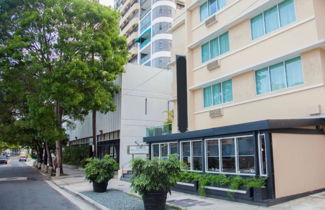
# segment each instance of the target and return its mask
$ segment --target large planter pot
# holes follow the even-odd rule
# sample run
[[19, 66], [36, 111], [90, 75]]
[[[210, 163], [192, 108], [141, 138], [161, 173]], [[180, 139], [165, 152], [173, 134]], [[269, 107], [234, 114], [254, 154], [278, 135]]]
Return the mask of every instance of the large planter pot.
[[107, 187], [108, 183], [108, 181], [104, 181], [106, 182], [99, 183], [93, 182], [93, 188], [94, 192], [101, 192], [99, 193], [103, 192], [106, 192]]
[[258, 201], [256, 202], [266, 200], [268, 197], [268, 195], [266, 187], [261, 187], [263, 188], [253, 188], [254, 201]]
[[147, 192], [143, 194], [142, 198], [143, 198], [144, 205], [144, 209], [147, 210], [165, 210], [166, 204], [167, 192], [161, 191], [150, 191], [152, 192]]

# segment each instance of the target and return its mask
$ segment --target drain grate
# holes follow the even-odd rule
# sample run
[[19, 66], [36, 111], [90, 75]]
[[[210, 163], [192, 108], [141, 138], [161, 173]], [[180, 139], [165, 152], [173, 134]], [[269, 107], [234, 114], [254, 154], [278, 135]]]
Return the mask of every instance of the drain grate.
[[168, 200], [167, 202], [174, 205], [184, 207], [201, 206], [208, 206], [213, 204], [211, 203], [210, 203], [203, 201], [192, 199], [181, 199], [177, 200]]

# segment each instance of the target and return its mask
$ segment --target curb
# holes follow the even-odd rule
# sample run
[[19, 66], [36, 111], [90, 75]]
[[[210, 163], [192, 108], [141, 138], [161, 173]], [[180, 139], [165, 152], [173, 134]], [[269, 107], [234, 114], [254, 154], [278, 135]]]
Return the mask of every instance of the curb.
[[40, 174], [46, 178], [46, 180], [50, 182], [62, 190], [63, 190], [71, 195], [84, 201], [95, 208], [95, 209], [100, 210], [108, 210], [110, 209], [100, 204], [84, 195], [80, 193], [72, 191], [63, 186], [61, 186], [54, 181], [52, 179], [50, 175], [45, 173], [40, 170], [33, 167], [31, 167], [37, 170]]

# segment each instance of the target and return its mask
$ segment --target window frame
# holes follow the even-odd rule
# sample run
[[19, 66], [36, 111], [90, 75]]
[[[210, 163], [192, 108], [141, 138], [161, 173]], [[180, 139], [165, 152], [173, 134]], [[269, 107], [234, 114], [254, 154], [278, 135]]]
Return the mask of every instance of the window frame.
[[166, 144], [167, 144], [167, 158], [170, 154], [170, 144], [172, 143], [176, 143], [178, 147], [178, 142], [176, 141], [171, 141], [173, 142], [169, 142], [153, 143], [151, 145], [151, 150], [152, 151], [153, 151], [154, 144], [155, 145], [159, 145], [158, 149], [159, 153], [159, 156], [158, 157], [154, 156], [153, 157], [154, 153], [152, 152], [151, 151], [151, 154], [151, 159], [156, 158], [162, 159], [161, 158], [161, 145]]
[[[222, 82], [215, 83], [209, 86], [202, 88], [203, 102], [203, 107], [206, 108], [223, 104], [231, 103], [233, 100], [233, 88], [232, 77], [231, 79], [220, 81]], [[232, 95], [231, 100], [226, 102], [225, 103], [224, 98], [223, 89], [224, 91], [223, 84], [224, 82], [228, 82], [226, 81], [231, 81], [231, 91]], [[220, 95], [221, 103], [217, 104], [214, 104], [214, 97], [213, 86], [220, 84], [220, 89], [221, 93]], [[212, 105], [208, 106], [205, 106], [205, 90], [206, 88], [210, 88], [211, 92], [211, 97]]]
[[[251, 40], [255, 40], [260, 38], [275, 31], [279, 30], [279, 29], [288, 25], [296, 21], [297, 19], [297, 13], [296, 9], [295, 0], [285, 0], [261, 12], [254, 16], [255, 17], [250, 18], [251, 34]], [[279, 6], [281, 4], [286, 1], [292, 1], [293, 3], [293, 10], [295, 18], [294, 19], [292, 22], [284, 24], [283, 26], [281, 23], [281, 18]], [[266, 31], [265, 12], [273, 8], [274, 7], [276, 7], [278, 15], [277, 14], [278, 24], [278, 28], [273, 30], [269, 32], [266, 32]], [[264, 34], [260, 36], [254, 38], [253, 35], [252, 19], [260, 15], [262, 15], [263, 23], [263, 28]]]
[[[268, 151], [266, 149], [266, 135], [263, 133], [264, 134], [258, 133], [258, 154], [259, 164], [259, 168], [260, 176], [267, 177], [268, 175], [268, 159], [267, 155]], [[265, 153], [265, 165], [264, 167], [262, 160], [261, 162], [262, 158], [261, 143], [261, 136], [264, 136]], [[263, 170], [265, 166], [265, 170], [266, 172], [264, 175]]]
[[[302, 57], [300, 55], [274, 64], [271, 64], [267, 66], [254, 71], [255, 87], [255, 95], [258, 96], [286, 89], [291, 88], [305, 84], [304, 73], [303, 65], [302, 61]], [[286, 62], [290, 61], [291, 60], [298, 59], [298, 57], [301, 65], [301, 67], [300, 65], [302, 76], [301, 74], [302, 79], [302, 83], [296, 85], [290, 86], [288, 86], [288, 78]], [[283, 65], [285, 78], [284, 77], [285, 82], [285, 86], [286, 87], [275, 90], [272, 90], [271, 78], [270, 69], [271, 66], [278, 65], [278, 64], [282, 64]], [[269, 90], [268, 92], [258, 93], [257, 81], [256, 72], [257, 72], [264, 69], [267, 69], [268, 74], [269, 86]]]
[[[256, 170], [258, 166], [255, 163], [256, 163], [256, 159], [258, 155], [259, 154], [254, 153], [255, 160], [254, 162], [254, 166], [255, 172], [253, 173], [241, 173], [239, 169], [239, 162], [238, 145], [237, 138], [251, 137], [255, 140], [255, 136], [252, 134], [250, 134], [248, 135], [230, 136], [226, 137], [214, 138], [210, 138], [204, 139], [204, 144], [205, 152], [204, 150], [205, 171], [206, 173], [217, 174], [237, 175], [250, 176], [256, 176]], [[235, 159], [235, 172], [223, 172], [222, 170], [223, 166], [222, 161], [222, 155], [221, 140], [224, 139], [229, 139], [232, 138], [234, 139]], [[219, 170], [217, 171], [209, 171], [208, 169], [208, 165], [207, 146], [207, 141], [211, 141], [212, 140], [216, 140], [218, 141], [219, 159]], [[254, 140], [254, 144], [256, 144], [256, 140], [255, 142]], [[255, 151], [255, 147], [254, 150]]]
[[[229, 31], [225, 31], [227, 32], [222, 33], [206, 42], [200, 45], [201, 49], [201, 63], [204, 64], [205, 64], [211, 60], [219, 57], [225, 54], [230, 51], [230, 46]], [[220, 37], [226, 34], [227, 34], [227, 38], [228, 42], [227, 45], [228, 49], [225, 52], [221, 53], [221, 46]], [[218, 55], [217, 55], [214, 57], [212, 57], [211, 52], [211, 41], [216, 40], [214, 39], [218, 39]], [[203, 61], [203, 46], [206, 45], [208, 46], [208, 59]]]
[[[189, 142], [190, 144], [190, 157], [189, 155], [190, 159], [190, 169], [188, 170], [184, 169], [180, 169], [183, 171], [196, 172], [203, 172], [203, 168], [204, 164], [202, 164], [202, 170], [193, 170], [193, 147], [192, 142], [201, 142], [201, 148], [202, 150], [203, 142], [205, 142], [201, 139], [198, 139], [194, 140], [189, 140], [181, 141], [179, 142], [180, 146], [180, 151], [179, 151], [180, 153], [179, 158], [180, 156], [180, 161], [183, 162], [183, 150], [182, 143], [184, 143]], [[202, 154], [201, 159], [202, 157], [202, 161], [206, 160], [204, 158], [204, 156], [206, 155]]]
[[[201, 3], [199, 7], [200, 7], [200, 20], [201, 24], [203, 22], [212, 16], [216, 14], [223, 9], [228, 5], [228, 1], [227, 3], [228, 0], [224, 0], [225, 2], [225, 3], [224, 7], [220, 8], [220, 0], [216, 0], [216, 12], [215, 12], [211, 14], [209, 14], [210, 7], [209, 0], [204, 1], [203, 3]], [[201, 6], [206, 3], [207, 5], [207, 14], [206, 18], [202, 19], [201, 16]]]

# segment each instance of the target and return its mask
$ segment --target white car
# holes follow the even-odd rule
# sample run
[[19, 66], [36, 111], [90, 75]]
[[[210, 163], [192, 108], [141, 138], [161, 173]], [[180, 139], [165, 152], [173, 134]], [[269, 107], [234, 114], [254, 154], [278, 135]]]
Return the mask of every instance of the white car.
[[20, 156], [19, 159], [19, 161], [25, 161], [26, 163], [27, 159], [27, 156]]

